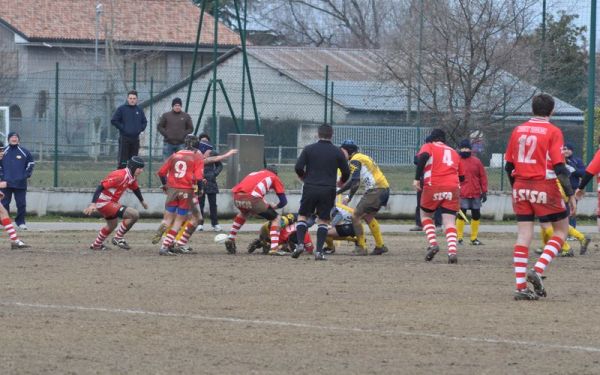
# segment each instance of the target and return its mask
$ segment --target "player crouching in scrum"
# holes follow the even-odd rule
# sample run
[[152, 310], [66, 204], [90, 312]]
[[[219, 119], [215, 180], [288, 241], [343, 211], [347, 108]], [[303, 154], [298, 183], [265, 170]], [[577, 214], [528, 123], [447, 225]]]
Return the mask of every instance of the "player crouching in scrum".
[[[225, 243], [226, 249], [229, 254], [235, 254], [237, 249], [235, 240], [238, 232], [250, 215], [254, 215], [259, 216], [271, 222], [270, 231], [270, 238], [271, 242], [269, 255], [289, 255], [285, 252], [280, 250], [279, 245], [280, 217], [276, 210], [284, 207], [287, 203], [287, 199], [284, 186], [277, 174], [277, 168], [274, 166], [270, 166], [262, 170], [251, 173], [247, 176], [239, 183], [233, 187], [232, 192], [234, 204], [239, 211], [234, 219], [231, 230]], [[270, 190], [274, 190], [279, 199], [279, 203], [275, 205], [269, 203], [263, 198]]]

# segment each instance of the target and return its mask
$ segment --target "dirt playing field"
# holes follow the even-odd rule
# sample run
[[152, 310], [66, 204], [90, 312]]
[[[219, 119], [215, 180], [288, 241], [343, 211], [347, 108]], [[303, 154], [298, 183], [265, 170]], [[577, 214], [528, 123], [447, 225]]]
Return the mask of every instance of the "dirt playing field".
[[387, 235], [388, 254], [377, 257], [351, 257], [349, 244], [342, 246], [325, 262], [315, 262], [308, 254], [297, 260], [246, 253], [245, 247], [253, 236], [241, 234], [236, 257], [226, 254], [223, 246], [212, 243], [213, 233], [199, 234], [191, 241], [199, 254], [159, 258], [157, 247], [149, 244], [150, 232], [133, 231], [128, 238], [134, 249], [96, 252], [86, 250], [95, 232], [24, 233], [25, 240], [34, 247], [30, 250], [12, 250], [4, 237], [0, 243], [0, 374], [521, 374], [600, 374], [600, 251], [592, 245], [588, 255], [557, 259], [548, 269], [546, 283], [548, 298], [535, 302], [513, 301], [514, 284], [512, 262], [514, 234], [482, 236], [485, 247], [460, 246], [458, 265], [448, 265], [442, 252], [430, 263], [424, 263], [424, 234]]

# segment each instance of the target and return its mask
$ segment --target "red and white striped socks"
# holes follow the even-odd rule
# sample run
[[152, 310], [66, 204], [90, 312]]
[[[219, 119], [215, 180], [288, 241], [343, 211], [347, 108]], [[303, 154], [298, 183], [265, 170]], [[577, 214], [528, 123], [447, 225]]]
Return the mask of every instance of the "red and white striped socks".
[[435, 230], [435, 226], [432, 219], [430, 218], [422, 218], [422, 221], [423, 229], [425, 232], [428, 241], [431, 246], [433, 246], [437, 245], [436, 235]]
[[177, 245], [181, 246], [185, 246], [189, 241], [189, 239], [191, 236], [193, 232], [193, 227], [195, 226], [190, 223], [187, 223], [186, 227], [182, 234], [181, 238], [177, 241]]
[[1, 220], [1, 222], [9, 237], [12, 242], [18, 241], [18, 237], [15, 229], [10, 218], [6, 218]]
[[522, 290], [527, 288], [527, 282], [526, 278], [528, 262], [528, 247], [519, 245], [515, 245], [513, 253], [514, 268], [515, 272], [516, 284], [516, 290]]
[[239, 230], [244, 224], [246, 220], [247, 219], [239, 214], [235, 216], [229, 235], [229, 238], [234, 239], [235, 239]]
[[448, 251], [448, 255], [456, 255], [457, 253], [457, 232], [455, 227], [447, 227], [445, 231], [446, 238], [447, 242]]
[[275, 222], [278, 220], [273, 220], [271, 225], [270, 228], [270, 238], [271, 242], [270, 249], [273, 250], [277, 248], [279, 244], [280, 234], [279, 228], [279, 224]]
[[177, 231], [170, 229], [166, 234], [163, 241], [162, 247], [166, 249], [167, 248], [168, 248], [172, 245], [177, 234]]
[[92, 244], [94, 248], [99, 248], [101, 247], [103, 243], [111, 232], [109, 228], [107, 227], [102, 227], [98, 234], [97, 238], [95, 240]]
[[122, 221], [119, 226], [117, 231], [115, 235], [115, 238], [120, 239], [122, 239], [125, 234], [129, 229], [125, 224], [123, 221]]
[[553, 236], [546, 244], [543, 252], [536, 263], [534, 269], [538, 274], [542, 275], [544, 271], [547, 266], [556, 256], [562, 247], [564, 241], [557, 236]]

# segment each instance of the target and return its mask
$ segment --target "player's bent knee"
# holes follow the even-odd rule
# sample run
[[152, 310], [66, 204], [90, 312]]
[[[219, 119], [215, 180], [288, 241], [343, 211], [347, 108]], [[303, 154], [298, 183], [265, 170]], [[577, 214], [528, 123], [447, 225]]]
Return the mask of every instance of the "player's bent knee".
[[278, 216], [277, 212], [271, 207], [268, 207], [270, 208], [263, 212], [257, 215], [267, 220], [271, 221], [277, 218]]
[[121, 216], [123, 219], [127, 219], [132, 221], [134, 222], [138, 220], [139, 218], [139, 213], [136, 209], [129, 207], [127, 207], [124, 211], [123, 215]]

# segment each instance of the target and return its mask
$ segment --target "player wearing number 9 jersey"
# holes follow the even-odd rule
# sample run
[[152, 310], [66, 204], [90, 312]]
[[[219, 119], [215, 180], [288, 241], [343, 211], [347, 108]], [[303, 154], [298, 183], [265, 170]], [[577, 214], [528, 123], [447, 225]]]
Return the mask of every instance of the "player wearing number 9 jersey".
[[[518, 223], [518, 235], [513, 254], [516, 283], [516, 291], [513, 297], [517, 300], [535, 300], [546, 295], [541, 276], [547, 266], [559, 252], [565, 240], [568, 230], [568, 213], [556, 181], [557, 178], [569, 200], [572, 214], [575, 211], [573, 192], [569, 179], [569, 173], [562, 154], [563, 138], [561, 130], [548, 121], [554, 110], [554, 100], [549, 94], [537, 94], [532, 100], [532, 109], [535, 117], [516, 127], [513, 131], [506, 150], [506, 170], [512, 185], [513, 207]], [[544, 250], [533, 269], [527, 271], [529, 250], [533, 234], [533, 222], [536, 216], [540, 221], [552, 223], [554, 235], [547, 243]], [[535, 290], [531, 291], [527, 286], [528, 280]]]
[[[422, 190], [420, 205], [423, 228], [426, 234], [429, 244], [425, 260], [430, 262], [439, 250], [435, 232], [435, 227], [432, 217], [437, 208], [441, 207], [443, 224], [445, 231], [448, 249], [448, 263], [453, 264], [457, 263], [457, 248], [456, 215], [459, 208], [459, 181], [462, 174], [460, 158], [457, 152], [446, 144], [445, 132], [440, 129], [433, 129], [429, 137], [431, 141], [422, 146], [417, 155], [417, 166], [415, 178], [412, 185], [418, 190]], [[424, 186], [419, 183], [422, 177]]]
[[181, 226], [185, 221], [192, 206], [194, 190], [196, 184], [200, 189], [203, 177], [204, 157], [198, 150], [199, 141], [197, 137], [189, 134], [185, 139], [185, 149], [173, 154], [166, 160], [157, 173], [162, 183], [167, 195], [165, 206], [165, 215], [162, 223], [167, 227], [171, 227], [164, 239], [159, 254], [162, 255], [173, 255], [170, 249], [174, 242], [175, 237]]

